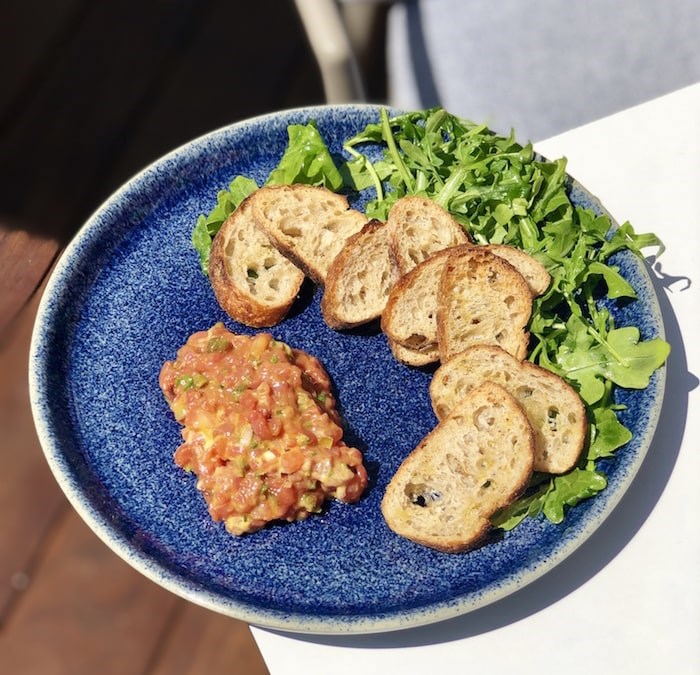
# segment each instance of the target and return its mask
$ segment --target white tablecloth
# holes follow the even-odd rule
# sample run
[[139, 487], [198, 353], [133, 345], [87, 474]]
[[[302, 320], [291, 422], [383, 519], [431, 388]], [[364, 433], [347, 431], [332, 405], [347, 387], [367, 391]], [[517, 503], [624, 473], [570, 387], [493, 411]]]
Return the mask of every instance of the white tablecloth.
[[629, 220], [638, 232], [656, 232], [668, 247], [654, 268], [665, 286], [660, 298], [671, 354], [668, 362], [666, 399], [653, 445], [628, 493], [600, 529], [567, 560], [517, 594], [464, 616], [431, 626], [377, 635], [332, 637], [285, 634], [251, 628], [271, 674], [322, 673], [344, 674], [474, 672], [537, 674], [683, 674], [700, 674], [700, 368], [700, 88], [698, 84], [538, 143], [536, 149], [549, 157], [567, 156], [569, 171], [608, 208], [619, 223]]

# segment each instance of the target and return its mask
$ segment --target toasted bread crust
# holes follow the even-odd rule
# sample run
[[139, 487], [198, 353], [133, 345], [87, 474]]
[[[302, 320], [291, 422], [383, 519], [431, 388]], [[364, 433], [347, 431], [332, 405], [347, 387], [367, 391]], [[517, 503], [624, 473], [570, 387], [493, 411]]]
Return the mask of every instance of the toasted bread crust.
[[414, 195], [401, 198], [392, 207], [389, 213], [387, 222], [391, 239], [391, 246], [399, 266], [401, 274], [405, 274], [435, 253], [441, 250], [470, 242], [470, 238], [467, 233], [451, 214], [429, 198]]
[[387, 336], [388, 343], [392, 353], [395, 358], [406, 365], [417, 367], [425, 366], [434, 363], [439, 360], [439, 354], [437, 350], [437, 345], [427, 347], [421, 350], [407, 347], [393, 340]]
[[210, 254], [209, 277], [216, 299], [224, 311], [235, 320], [250, 327], [269, 327], [282, 320], [293, 304], [304, 278], [303, 273], [292, 263], [278, 252], [263, 232], [258, 229], [252, 216], [249, 197], [227, 218], [214, 238]]
[[392, 342], [402, 346], [410, 353], [418, 352], [424, 355], [430, 354], [434, 361], [439, 360], [437, 340], [437, 317], [439, 286], [443, 268], [449, 256], [454, 252], [455, 248], [448, 248], [435, 253], [401, 276], [390, 293], [381, 317], [381, 326], [383, 331]]
[[289, 259], [317, 284], [324, 285], [330, 265], [349, 237], [360, 231], [367, 221], [365, 214], [350, 208], [346, 197], [321, 187], [300, 184], [268, 186], [259, 189], [251, 195], [252, 212], [256, 222], [283, 255]]
[[490, 517], [501, 508], [508, 505], [523, 492], [532, 473], [534, 458], [534, 436], [524, 410], [502, 386], [488, 382], [475, 389], [421, 441], [402, 463], [390, 481], [381, 503], [382, 514], [389, 527], [399, 535], [420, 544], [440, 551], [454, 553], [468, 551], [479, 545], [491, 528]]
[[501, 244], [485, 244], [484, 248], [507, 261], [517, 269], [526, 281], [533, 297], [541, 296], [547, 289], [551, 280], [550, 274], [542, 264], [529, 254], [523, 250], [515, 247]]
[[565, 473], [575, 466], [585, 445], [588, 427], [585, 407], [578, 393], [564, 380], [554, 373], [527, 361], [520, 361], [500, 348], [495, 346], [479, 345], [468, 348], [449, 359], [437, 369], [431, 381], [429, 390], [433, 408], [438, 418], [444, 418], [472, 390], [485, 381], [490, 381], [501, 385], [519, 401], [526, 413], [535, 434], [535, 470], [555, 474]]
[[399, 278], [398, 266], [390, 248], [387, 227], [382, 221], [371, 220], [360, 231], [349, 238], [328, 269], [321, 306], [323, 316], [326, 323], [334, 329], [346, 329], [370, 322], [380, 316], [385, 306], [391, 290]]
[[507, 261], [483, 248], [464, 246], [454, 252], [448, 259], [443, 269], [438, 300], [437, 326], [438, 344], [441, 361], [445, 361], [451, 356], [474, 344], [492, 344], [500, 346], [520, 360], [527, 354], [529, 335], [526, 330], [532, 309], [532, 294], [523, 276]]

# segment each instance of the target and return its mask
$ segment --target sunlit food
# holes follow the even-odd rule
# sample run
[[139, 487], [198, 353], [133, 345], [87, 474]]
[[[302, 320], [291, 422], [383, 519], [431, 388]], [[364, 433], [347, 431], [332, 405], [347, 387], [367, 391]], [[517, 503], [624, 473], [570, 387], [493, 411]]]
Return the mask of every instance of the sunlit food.
[[220, 322], [209, 329], [193, 334], [178, 352], [176, 359], [163, 364], [159, 380], [164, 395], [182, 429], [183, 442], [174, 454], [176, 465], [197, 475], [197, 487], [205, 498], [211, 517], [216, 521], [223, 521], [228, 531], [236, 535], [257, 531], [272, 521], [296, 521], [321, 511], [325, 501], [331, 497], [348, 503], [358, 502], [368, 483], [361, 452], [343, 443], [343, 432], [328, 374], [316, 358], [276, 340], [268, 333], [247, 336], [230, 333]]

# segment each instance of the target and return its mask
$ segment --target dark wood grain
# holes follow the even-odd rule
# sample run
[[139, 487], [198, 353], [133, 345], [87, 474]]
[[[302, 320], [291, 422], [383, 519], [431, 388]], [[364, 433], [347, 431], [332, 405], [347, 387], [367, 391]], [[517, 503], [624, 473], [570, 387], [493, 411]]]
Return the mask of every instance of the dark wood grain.
[[117, 675], [141, 672], [158, 644], [177, 599], [135, 572], [96, 539], [74, 510], [68, 508], [48, 539], [41, 559], [35, 569], [35, 576], [0, 637], [0, 652], [3, 656], [3, 666], [13, 673], [100, 673]]
[[248, 648], [252, 639], [247, 625], [191, 604], [182, 607], [171, 627], [159, 653], [159, 657], [151, 671], [151, 675], [198, 675], [202, 673], [238, 673], [248, 675], [263, 675], [268, 672], [263, 660], [258, 651]]
[[53, 58], [45, 62], [42, 72], [34, 75], [30, 92], [21, 91], [21, 114], [16, 103], [8, 106], [17, 113], [4, 126], [0, 141], [0, 156], [11, 169], [0, 183], [0, 216], [26, 223], [28, 227], [65, 238], [73, 233], [111, 187], [103, 182], [104, 173], [124, 146], [130, 143], [130, 129], [159, 91], [172, 63], [182, 51], [182, 44], [196, 37], [201, 18], [212, 3], [204, 0], [180, 0], [176, 2], [143, 2], [135, 0], [123, 0], [118, 3], [92, 3], [75, 19], [68, 37], [55, 49], [49, 49]]
[[51, 62], [80, 26], [82, 16], [89, 7], [89, 0], [53, 0], [49, 4], [43, 0], [2, 0], [2, 19], [0, 26], [0, 63], [5, 64], [0, 70], [0, 133], [5, 132], [16, 120], [31, 98], [34, 88], [43, 80]]
[[66, 510], [65, 500], [52, 475], [44, 458], [34, 429], [29, 402], [29, 392], [27, 380], [29, 341], [39, 294], [21, 313], [0, 342], [0, 372], [4, 381], [0, 391], [0, 460], [4, 468], [0, 473], [0, 603], [0, 626], [6, 626], [12, 608], [33, 576], [42, 545], [61, 513]]
[[59, 244], [56, 239], [29, 232], [21, 228], [13, 227], [0, 223], [0, 305], [0, 337], [38, 288], [58, 253]]

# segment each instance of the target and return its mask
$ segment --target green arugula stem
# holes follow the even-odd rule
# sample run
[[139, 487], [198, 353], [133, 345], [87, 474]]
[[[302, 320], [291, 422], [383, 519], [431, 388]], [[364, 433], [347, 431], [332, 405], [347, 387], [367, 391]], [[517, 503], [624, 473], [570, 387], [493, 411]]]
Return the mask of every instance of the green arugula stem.
[[413, 182], [411, 174], [405, 164], [401, 155], [398, 151], [393, 134], [386, 109], [382, 108], [380, 112], [382, 130], [383, 136], [388, 148], [391, 158], [395, 163], [398, 171], [407, 188], [407, 192], [413, 193]]
[[[609, 343], [606, 339], [594, 326], [592, 322], [586, 322], [586, 329], [588, 334], [597, 342], [602, 346], [623, 366], [627, 368], [630, 366], [629, 361], [616, 351]], [[592, 317], [596, 315], [598, 311], [593, 297], [591, 291], [587, 288], [585, 293], [587, 306]]]
[[377, 200], [381, 202], [384, 198], [382, 183], [373, 165], [366, 156], [359, 152], [349, 145], [347, 144], [343, 147], [351, 156], [362, 161], [363, 165], [370, 175], [377, 194]]
[[463, 183], [469, 169], [465, 166], [461, 166], [457, 170], [453, 171], [448, 179], [437, 195], [434, 201], [446, 210], [451, 199], [455, 193]]
[[606, 339], [602, 337], [596, 329], [588, 324], [587, 329], [588, 334], [597, 342], [608, 350], [608, 351], [623, 367], [630, 367], [629, 361], [617, 352], [609, 343]]

